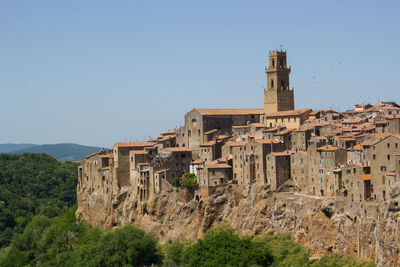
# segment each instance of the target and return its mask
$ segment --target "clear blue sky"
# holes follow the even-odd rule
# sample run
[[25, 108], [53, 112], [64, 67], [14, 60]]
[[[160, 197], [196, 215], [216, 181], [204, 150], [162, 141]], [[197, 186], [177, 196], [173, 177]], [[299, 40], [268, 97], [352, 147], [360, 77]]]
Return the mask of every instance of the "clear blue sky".
[[400, 62], [400, 1], [321, 1], [164, 1], [82, 1], [35, 1], [1, 0], [0, 8], [0, 143], [50, 143], [69, 142], [110, 147], [114, 142], [148, 138], [183, 123], [184, 114], [194, 107], [211, 108], [263, 108], [263, 89], [266, 85], [265, 67], [269, 51], [282, 47], [288, 51], [288, 64], [292, 66], [291, 84], [295, 89], [295, 108], [304, 108], [345, 110], [360, 102], [395, 101], [400, 102], [399, 90]]

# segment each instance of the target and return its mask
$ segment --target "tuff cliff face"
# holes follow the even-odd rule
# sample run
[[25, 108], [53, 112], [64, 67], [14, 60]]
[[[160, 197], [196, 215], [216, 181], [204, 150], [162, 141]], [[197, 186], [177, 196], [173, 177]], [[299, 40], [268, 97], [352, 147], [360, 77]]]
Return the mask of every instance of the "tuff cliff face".
[[239, 233], [249, 235], [266, 233], [270, 231], [281, 232], [291, 232], [295, 241], [299, 242], [309, 249], [311, 255], [317, 256], [329, 251], [347, 254], [364, 259], [373, 260], [380, 266], [395, 266], [400, 265], [399, 254], [400, 250], [399, 233], [400, 199], [400, 191], [397, 186], [392, 193], [392, 200], [386, 204], [349, 202], [345, 199], [333, 198], [321, 198], [285, 193], [273, 193], [266, 187], [262, 186], [254, 187], [250, 190], [244, 189], [240, 190], [234, 186], [230, 185], [225, 188], [221, 188], [208, 198], [193, 199], [186, 202], [183, 189], [177, 192], [172, 189], [144, 203], [139, 203], [129, 190], [123, 190], [109, 199], [104, 199], [103, 195], [95, 192], [78, 193], [78, 209], [76, 214], [79, 221], [84, 220], [95, 226], [103, 228], [110, 228], [128, 223], [134, 223], [146, 231], [154, 233], [163, 242], [170, 240], [185, 239], [194, 240], [200, 237], [209, 229], [220, 223], [226, 223]]

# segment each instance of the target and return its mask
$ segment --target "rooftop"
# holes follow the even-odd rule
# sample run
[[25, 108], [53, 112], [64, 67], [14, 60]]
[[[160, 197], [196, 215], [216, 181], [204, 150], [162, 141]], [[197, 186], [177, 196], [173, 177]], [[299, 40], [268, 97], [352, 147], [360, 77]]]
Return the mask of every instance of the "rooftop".
[[362, 179], [365, 180], [371, 180], [371, 175], [369, 174], [356, 174], [357, 177]]
[[120, 143], [115, 143], [114, 147], [149, 147], [154, 146], [154, 143], [150, 142], [118, 142]]
[[212, 115], [216, 116], [229, 115], [262, 115], [264, 114], [264, 110], [262, 109], [194, 109], [203, 115]]
[[205, 166], [209, 169], [224, 169], [231, 168], [233, 167], [229, 165], [224, 163], [206, 163]]
[[300, 110], [295, 110], [281, 111], [266, 115], [267, 118], [282, 117], [286, 117], [299, 116], [304, 114], [309, 113], [313, 110], [310, 109], [298, 109]]
[[171, 152], [191, 152], [191, 150], [189, 148], [185, 147], [168, 147], [170, 148], [166, 148], [165, 150]]

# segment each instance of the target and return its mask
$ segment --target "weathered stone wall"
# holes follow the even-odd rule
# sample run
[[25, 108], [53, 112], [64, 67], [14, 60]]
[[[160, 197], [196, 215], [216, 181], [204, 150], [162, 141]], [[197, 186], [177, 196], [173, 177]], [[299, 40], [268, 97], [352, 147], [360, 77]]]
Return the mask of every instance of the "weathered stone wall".
[[208, 197], [197, 192], [193, 200], [186, 202], [180, 201], [177, 193], [173, 190], [169, 190], [143, 204], [138, 204], [137, 200], [128, 192], [122, 192], [113, 196], [111, 210], [105, 207], [106, 203], [96, 194], [78, 194], [78, 205], [77, 216], [78, 220], [86, 220], [93, 225], [105, 228], [109, 228], [129, 223], [134, 223], [148, 232], [152, 232], [160, 238], [161, 242], [172, 240], [185, 239], [194, 240], [202, 236], [208, 229], [222, 223], [227, 224], [239, 233], [248, 235], [261, 234], [271, 231], [278, 232], [291, 232], [295, 241], [304, 245], [309, 251], [312, 256], [319, 256], [329, 251], [346, 254], [361, 258], [375, 261], [380, 266], [393, 266], [400, 263], [398, 257], [400, 250], [399, 220], [400, 214], [400, 189], [391, 195], [395, 199], [386, 204], [374, 202], [367, 203], [351, 202], [343, 198], [323, 198], [287, 193], [271, 193], [268, 186], [239, 189], [235, 186], [220, 187]]

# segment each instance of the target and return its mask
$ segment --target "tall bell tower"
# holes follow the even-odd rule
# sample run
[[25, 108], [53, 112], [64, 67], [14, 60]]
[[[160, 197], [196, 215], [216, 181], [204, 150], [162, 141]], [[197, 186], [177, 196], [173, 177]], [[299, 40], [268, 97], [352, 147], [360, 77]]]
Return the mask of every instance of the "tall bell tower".
[[264, 113], [268, 115], [279, 111], [294, 110], [294, 91], [290, 89], [289, 84], [289, 75], [291, 71], [291, 67], [287, 67], [286, 56], [286, 51], [273, 51], [269, 53], [269, 66], [265, 68], [265, 72], [267, 75], [267, 86], [268, 90], [264, 90]]

